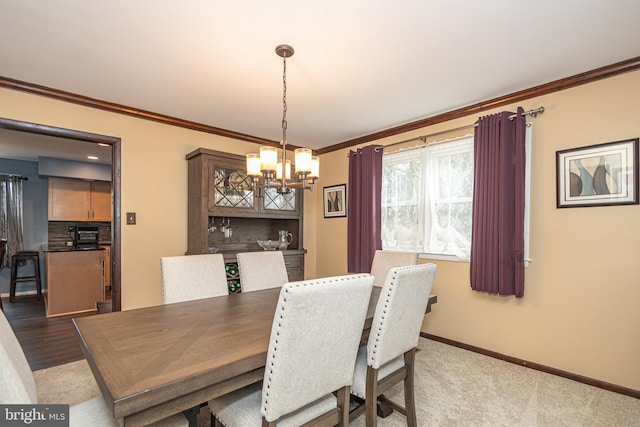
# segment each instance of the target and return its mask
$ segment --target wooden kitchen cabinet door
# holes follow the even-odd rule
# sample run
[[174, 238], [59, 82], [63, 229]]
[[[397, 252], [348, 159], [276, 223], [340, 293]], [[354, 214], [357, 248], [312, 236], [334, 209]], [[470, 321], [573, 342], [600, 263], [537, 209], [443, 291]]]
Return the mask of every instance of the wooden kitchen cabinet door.
[[90, 182], [73, 179], [49, 178], [49, 187], [48, 214], [49, 220], [74, 221], [88, 221], [90, 213]]
[[105, 222], [111, 222], [111, 183], [104, 181], [92, 181], [90, 186], [91, 196], [90, 194], [91, 216], [89, 219], [92, 221]]
[[50, 221], [84, 221], [107, 222], [111, 222], [111, 183], [106, 181], [88, 181], [77, 179], [55, 178], [49, 178], [49, 204], [48, 208]]

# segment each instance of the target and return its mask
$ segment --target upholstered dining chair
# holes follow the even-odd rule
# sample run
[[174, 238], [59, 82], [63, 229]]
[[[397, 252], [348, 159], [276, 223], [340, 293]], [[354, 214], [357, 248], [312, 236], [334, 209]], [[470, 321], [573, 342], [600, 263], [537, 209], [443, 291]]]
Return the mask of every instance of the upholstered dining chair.
[[288, 282], [288, 275], [283, 255], [281, 251], [262, 251], [260, 252], [249, 252], [239, 253], [236, 255], [240, 280], [241, 292], [248, 292], [265, 289], [280, 287]]
[[163, 300], [165, 304], [225, 295], [229, 293], [223, 254], [201, 254], [197, 255], [162, 257], [161, 261]]
[[[420, 264], [420, 265], [391, 268], [383, 286], [377, 304], [367, 344], [359, 349], [354, 375], [354, 381], [351, 392], [365, 401], [366, 427], [373, 427], [377, 426], [377, 401], [379, 397], [393, 408], [406, 416], [408, 427], [417, 427], [414, 392], [414, 369], [415, 353], [425, 312], [436, 272], [436, 264]], [[404, 392], [405, 404], [404, 408], [380, 395], [400, 381], [404, 381]]]
[[[36, 383], [25, 355], [15, 335], [4, 314], [0, 311], [0, 404], [16, 404], [33, 405], [38, 404]], [[97, 426], [104, 427], [120, 427], [121, 423], [112, 417], [102, 395], [69, 407], [69, 426], [74, 427]], [[181, 414], [177, 414], [161, 420], [154, 426], [171, 427], [188, 427], [188, 419]]]
[[268, 426], [336, 425], [347, 426], [349, 421], [349, 390], [353, 377], [353, 369], [371, 294], [373, 278], [369, 275], [360, 274], [286, 283], [281, 290], [272, 326], [263, 382], [252, 385], [210, 401], [208, 405], [212, 413], [212, 425], [219, 425], [218, 421], [227, 427]]
[[376, 250], [372, 263], [370, 274], [374, 276], [374, 286], [382, 287], [386, 279], [387, 274], [391, 268], [412, 265], [416, 265], [418, 262], [418, 253], [414, 252], [401, 252], [381, 250]]

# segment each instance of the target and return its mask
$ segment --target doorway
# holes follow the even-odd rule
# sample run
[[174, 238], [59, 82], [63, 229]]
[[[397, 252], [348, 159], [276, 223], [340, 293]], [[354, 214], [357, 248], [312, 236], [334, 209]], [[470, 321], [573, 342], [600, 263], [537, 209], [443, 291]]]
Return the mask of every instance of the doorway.
[[81, 131], [55, 127], [34, 123], [15, 120], [0, 117], [0, 128], [21, 132], [26, 132], [34, 134], [51, 136], [69, 140], [99, 144], [99, 143], [111, 145], [111, 184], [112, 200], [111, 239], [111, 261], [110, 266], [112, 311], [121, 311], [121, 220], [120, 216], [121, 206], [121, 180], [120, 176], [121, 156], [121, 139], [117, 137], [89, 133]]

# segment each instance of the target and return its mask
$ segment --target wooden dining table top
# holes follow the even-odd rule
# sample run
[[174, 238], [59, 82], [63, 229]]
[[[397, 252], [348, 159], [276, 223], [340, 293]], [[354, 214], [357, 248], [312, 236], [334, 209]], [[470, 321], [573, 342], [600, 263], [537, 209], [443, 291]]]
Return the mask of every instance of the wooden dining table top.
[[[281, 288], [258, 291], [103, 314], [72, 319], [83, 351], [106, 402], [115, 418], [123, 418], [126, 426], [144, 425], [191, 408], [218, 396], [262, 380], [274, 314]], [[381, 288], [374, 287], [369, 305], [365, 329], [370, 327]], [[432, 294], [427, 311], [438, 300]]]

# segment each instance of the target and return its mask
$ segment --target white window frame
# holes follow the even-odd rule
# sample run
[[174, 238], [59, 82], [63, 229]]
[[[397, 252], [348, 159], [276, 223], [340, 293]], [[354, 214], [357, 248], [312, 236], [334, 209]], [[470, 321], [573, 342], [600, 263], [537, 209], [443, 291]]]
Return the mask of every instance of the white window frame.
[[[452, 254], [428, 251], [425, 240], [429, 240], [432, 236], [431, 207], [433, 206], [427, 198], [439, 192], [432, 185], [430, 191], [422, 190], [432, 183], [437, 184], [434, 174], [438, 172], [434, 168], [437, 163], [437, 158], [444, 153], [451, 156], [451, 151], [473, 152], [473, 134], [460, 137], [396, 151], [390, 154], [391, 163], [400, 156], [420, 156], [421, 182], [414, 187], [418, 193], [415, 205], [418, 211], [416, 229], [416, 233], [419, 237], [414, 242], [416, 247], [403, 247], [398, 244], [394, 247], [388, 247], [383, 241], [383, 250], [417, 250], [422, 258], [441, 259], [455, 261], [468, 261], [468, 259]], [[472, 192], [469, 197], [465, 198], [464, 203], [472, 204]], [[383, 204], [387, 200], [383, 195], [381, 199]], [[460, 200], [450, 200], [451, 203], [456, 203]], [[383, 211], [388, 205], [382, 205]]]
[[[525, 180], [525, 207], [524, 230], [524, 256], [525, 266], [528, 266], [531, 261], [529, 253], [530, 223], [531, 167], [532, 125], [527, 123], [525, 142], [526, 161]], [[456, 255], [449, 254], [420, 251], [419, 258], [426, 259], [441, 260], [459, 262], [469, 262], [467, 258], [462, 258]], [[430, 215], [427, 208], [428, 204], [424, 196], [425, 191], [421, 191], [421, 195], [419, 197], [418, 206], [422, 211], [421, 215]], [[465, 136], [434, 142], [426, 145], [451, 143], [463, 139], [470, 138], [473, 144], [473, 135], [465, 135]], [[417, 188], [421, 188], [424, 184], [427, 165], [423, 162], [422, 169], [423, 182]], [[423, 222], [418, 227], [418, 232], [421, 236], [425, 235]], [[402, 250], [404, 249], [385, 248], [383, 241], [383, 249], [388, 250]], [[409, 148], [409, 150], [422, 148], [427, 145]], [[420, 241], [420, 245], [424, 248], [424, 242]], [[385, 200], [383, 195], [380, 200]]]

